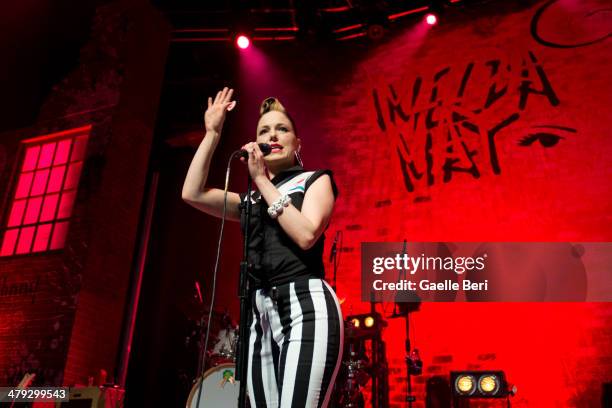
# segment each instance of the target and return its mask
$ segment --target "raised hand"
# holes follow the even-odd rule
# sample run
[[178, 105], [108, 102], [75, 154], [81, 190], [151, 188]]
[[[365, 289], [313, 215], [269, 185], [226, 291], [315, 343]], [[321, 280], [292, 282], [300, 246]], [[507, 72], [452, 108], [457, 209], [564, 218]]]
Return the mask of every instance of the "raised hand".
[[208, 107], [204, 115], [205, 128], [207, 132], [210, 131], [220, 133], [223, 126], [227, 112], [233, 109], [236, 104], [236, 101], [232, 101], [233, 89], [224, 86], [223, 90], [218, 92], [214, 100], [210, 96], [208, 99]]

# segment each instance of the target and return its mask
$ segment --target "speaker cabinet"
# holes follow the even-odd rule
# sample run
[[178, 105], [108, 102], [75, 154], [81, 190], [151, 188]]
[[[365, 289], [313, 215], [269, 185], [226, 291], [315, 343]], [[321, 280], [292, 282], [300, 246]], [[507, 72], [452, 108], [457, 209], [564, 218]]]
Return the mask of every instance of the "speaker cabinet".
[[121, 389], [112, 387], [90, 387], [70, 388], [69, 401], [56, 404], [56, 408], [123, 408], [124, 397], [125, 391]]

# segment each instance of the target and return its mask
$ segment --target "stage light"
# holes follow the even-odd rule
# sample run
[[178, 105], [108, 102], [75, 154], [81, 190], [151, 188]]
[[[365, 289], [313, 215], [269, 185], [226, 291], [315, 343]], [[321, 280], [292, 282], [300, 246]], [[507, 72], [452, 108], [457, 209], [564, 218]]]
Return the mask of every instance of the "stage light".
[[476, 389], [475, 382], [475, 378], [471, 375], [461, 375], [456, 378], [455, 383], [455, 389], [462, 395], [469, 395], [473, 394]]
[[380, 335], [383, 328], [387, 326], [387, 324], [380, 314], [376, 313], [366, 313], [368, 314], [350, 315], [345, 318], [345, 335], [348, 338], [371, 338]]
[[456, 397], [479, 398], [498, 398], [505, 397], [509, 395], [514, 395], [516, 388], [510, 389], [509, 388], [503, 371], [461, 371], [457, 372], [451, 371], [451, 379], [453, 386], [453, 393]]
[[250, 46], [250, 42], [249, 38], [245, 35], [241, 35], [243, 34], [236, 36], [236, 45], [241, 49], [245, 49], [249, 47]]
[[487, 375], [483, 376], [479, 379], [479, 390], [484, 394], [491, 395], [496, 393], [500, 387], [499, 379], [494, 375]]
[[436, 15], [432, 13], [428, 13], [425, 18], [427, 24], [431, 25], [435, 25], [437, 22], [437, 17]]
[[377, 41], [383, 38], [385, 33], [385, 30], [383, 25], [379, 24], [369, 24], [366, 31], [367, 32], [367, 36], [372, 40]]

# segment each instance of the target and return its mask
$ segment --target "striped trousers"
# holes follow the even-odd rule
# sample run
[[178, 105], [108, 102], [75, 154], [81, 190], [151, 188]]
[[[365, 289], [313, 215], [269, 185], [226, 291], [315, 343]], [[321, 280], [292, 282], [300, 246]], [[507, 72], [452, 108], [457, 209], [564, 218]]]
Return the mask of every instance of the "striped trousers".
[[333, 290], [323, 279], [302, 279], [266, 290], [260, 288], [254, 292], [252, 297], [253, 319], [250, 329], [247, 386], [251, 407], [264, 408], [315, 408], [328, 406], [334, 384], [341, 362], [343, 346], [343, 321], [337, 297]]

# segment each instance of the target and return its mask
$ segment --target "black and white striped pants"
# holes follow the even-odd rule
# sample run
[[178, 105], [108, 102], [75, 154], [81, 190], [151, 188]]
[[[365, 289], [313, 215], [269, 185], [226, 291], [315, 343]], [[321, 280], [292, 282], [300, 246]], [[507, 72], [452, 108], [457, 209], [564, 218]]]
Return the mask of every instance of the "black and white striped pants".
[[327, 407], [341, 361], [343, 346], [343, 321], [338, 300], [333, 290], [323, 279], [302, 279], [267, 290], [259, 289], [253, 293], [253, 320], [250, 329], [247, 387], [252, 408], [263, 408]]

